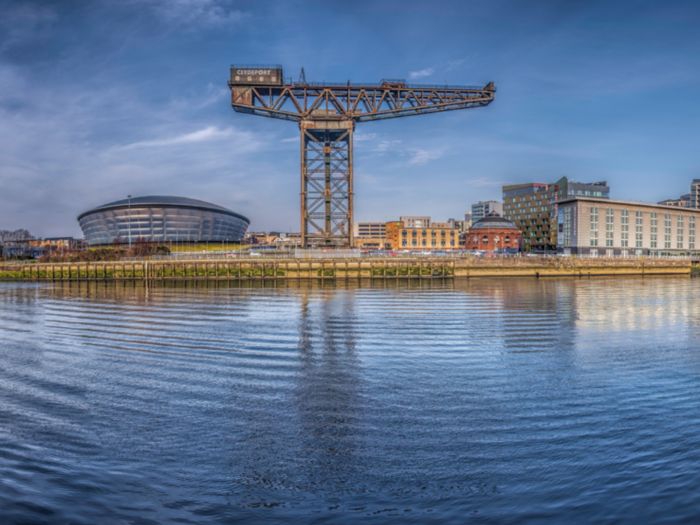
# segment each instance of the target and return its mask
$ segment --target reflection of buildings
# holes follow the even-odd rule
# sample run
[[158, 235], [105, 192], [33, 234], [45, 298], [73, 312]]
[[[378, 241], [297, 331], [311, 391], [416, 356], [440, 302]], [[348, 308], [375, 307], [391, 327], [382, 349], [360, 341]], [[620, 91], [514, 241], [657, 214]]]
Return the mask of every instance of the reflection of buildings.
[[497, 340], [492, 342], [497, 347], [501, 341], [504, 348], [522, 352], [542, 350], [559, 351], [588, 349], [627, 344], [643, 346], [645, 334], [653, 334], [650, 340], [672, 344], [693, 345], [700, 334], [700, 302], [694, 300], [694, 281], [685, 278], [663, 277], [617, 277], [608, 279], [515, 279], [499, 281], [487, 279], [455, 280], [454, 289], [479, 298], [491, 326], [486, 332], [480, 327], [484, 320], [475, 314], [472, 329]]
[[620, 278], [601, 280], [582, 281], [575, 293], [576, 327], [586, 331], [603, 331], [608, 334], [635, 334], [653, 331], [655, 339], [666, 337], [673, 342], [679, 342], [683, 334], [674, 327], [689, 325], [698, 325], [700, 321], [700, 302], [695, 299], [692, 280], [682, 278], [660, 277], [645, 277], [644, 279], [634, 278]]
[[488, 335], [503, 343], [504, 348], [515, 351], [528, 351], [564, 349], [573, 347], [576, 335], [574, 328], [576, 314], [572, 307], [576, 283], [572, 280], [553, 280], [511, 279], [505, 280], [475, 279], [473, 280], [455, 280], [454, 289], [472, 295], [486, 311], [485, 319], [477, 319], [474, 323], [474, 329], [483, 330], [480, 326], [485, 322], [489, 323]]
[[299, 421], [300, 457], [305, 458], [301, 467], [300, 477], [306, 476], [310, 482], [321, 486], [346, 482], [354, 477], [360, 461], [358, 450], [358, 427], [364, 408], [359, 393], [360, 381], [359, 360], [356, 354], [355, 336], [354, 291], [337, 289], [323, 290], [300, 290], [301, 304], [298, 341], [300, 366], [296, 391], [296, 405]]

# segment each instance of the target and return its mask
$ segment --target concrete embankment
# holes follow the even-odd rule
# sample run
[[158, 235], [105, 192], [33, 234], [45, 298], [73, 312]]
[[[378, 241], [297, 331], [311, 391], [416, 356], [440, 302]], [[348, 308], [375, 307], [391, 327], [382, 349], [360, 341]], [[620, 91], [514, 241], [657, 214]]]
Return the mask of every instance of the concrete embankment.
[[689, 261], [657, 259], [587, 259], [555, 257], [545, 258], [526, 257], [510, 258], [408, 258], [389, 258], [315, 259], [311, 260], [254, 258], [248, 259], [195, 260], [156, 260], [74, 263], [48, 263], [0, 264], [0, 280], [29, 281], [160, 281], [187, 280], [228, 280], [233, 281], [291, 279], [429, 279], [495, 277], [547, 277], [570, 276], [583, 277], [625, 275], [689, 275], [695, 270]]

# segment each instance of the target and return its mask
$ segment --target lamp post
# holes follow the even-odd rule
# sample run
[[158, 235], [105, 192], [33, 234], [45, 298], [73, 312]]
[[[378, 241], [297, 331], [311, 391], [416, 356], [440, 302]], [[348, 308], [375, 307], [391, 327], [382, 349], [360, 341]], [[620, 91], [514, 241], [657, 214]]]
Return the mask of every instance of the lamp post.
[[130, 211], [131, 207], [131, 200], [132, 196], [130, 193], [128, 196], [128, 245], [130, 250], [132, 245], [131, 230], [131, 215]]

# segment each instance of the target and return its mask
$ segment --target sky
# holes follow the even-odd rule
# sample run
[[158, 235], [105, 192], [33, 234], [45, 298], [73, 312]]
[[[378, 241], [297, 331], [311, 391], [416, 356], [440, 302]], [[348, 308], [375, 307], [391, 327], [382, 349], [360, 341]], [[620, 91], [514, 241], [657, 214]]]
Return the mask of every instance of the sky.
[[554, 181], [563, 175], [579, 181], [608, 180], [613, 198], [653, 202], [687, 193], [692, 178], [700, 176], [700, 6], [697, 2], [529, 1], [268, 1], [202, 0], [40, 1], [0, 0], [0, 229], [28, 228], [36, 236], [82, 235], [75, 217], [88, 208], [132, 195], [179, 195], [210, 201], [249, 216], [252, 230], [299, 231], [299, 156], [297, 124], [233, 112], [227, 85], [230, 64], [283, 64], [286, 76], [297, 78], [303, 66], [308, 81], [377, 82], [384, 78], [403, 78], [416, 83], [481, 85], [494, 80], [497, 99], [488, 107], [358, 124], [355, 137], [355, 220], [389, 220], [402, 215], [430, 215], [436, 220], [461, 217], [474, 201], [500, 198], [503, 183]]

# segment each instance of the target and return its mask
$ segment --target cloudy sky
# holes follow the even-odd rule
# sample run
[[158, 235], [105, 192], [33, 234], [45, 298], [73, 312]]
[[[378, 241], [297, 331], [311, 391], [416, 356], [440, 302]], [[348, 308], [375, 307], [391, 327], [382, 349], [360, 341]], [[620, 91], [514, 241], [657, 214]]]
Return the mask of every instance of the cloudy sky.
[[489, 1], [254, 1], [202, 0], [42, 1], [0, 0], [0, 229], [29, 228], [36, 236], [80, 235], [75, 216], [89, 207], [130, 195], [161, 194], [191, 196], [224, 205], [251, 217], [253, 229], [298, 230], [298, 129], [294, 123], [238, 114], [231, 111], [226, 84], [230, 64], [283, 64], [286, 75], [297, 77], [303, 65], [308, 81], [377, 81], [383, 78], [405, 78], [415, 82], [479, 85], [494, 80], [498, 89], [496, 101], [487, 108], [359, 124], [356, 136], [356, 213], [359, 220], [385, 220], [403, 214], [427, 214], [439, 219], [461, 216], [473, 200], [499, 198], [502, 183], [554, 180], [564, 174], [578, 180], [609, 180], [614, 198], [653, 201], [687, 192], [691, 178], [700, 176], [700, 8], [696, 2]]

